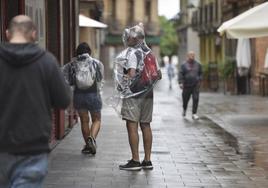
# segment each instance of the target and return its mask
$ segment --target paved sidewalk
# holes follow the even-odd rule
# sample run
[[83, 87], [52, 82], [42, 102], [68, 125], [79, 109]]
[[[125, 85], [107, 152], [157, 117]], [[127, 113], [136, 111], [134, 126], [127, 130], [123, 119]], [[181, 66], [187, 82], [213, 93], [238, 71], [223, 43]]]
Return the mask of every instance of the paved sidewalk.
[[268, 98], [266, 97], [247, 95], [237, 96], [233, 96], [220, 94], [206, 93], [201, 93], [200, 112], [202, 115], [207, 117], [221, 127], [235, 138], [236, 142], [235, 144], [237, 152], [252, 159], [257, 165], [262, 167], [268, 170], [268, 136], [267, 138], [268, 130]]
[[[201, 100], [200, 111], [202, 118], [198, 121], [193, 121], [189, 112], [186, 119], [181, 117], [181, 102], [179, 90], [175, 84], [174, 79], [174, 89], [169, 91], [167, 81], [164, 74], [164, 77], [155, 90], [155, 102], [152, 127], [154, 137], [152, 155], [152, 161], [155, 169], [151, 171], [145, 171], [131, 172], [119, 170], [118, 166], [130, 159], [130, 152], [127, 135], [126, 128], [123, 122], [112, 108], [105, 104], [102, 113], [102, 125], [97, 142], [98, 146], [96, 156], [89, 156], [81, 154], [81, 150], [83, 143], [79, 124], [75, 127], [67, 136], [51, 153], [50, 158], [49, 173], [45, 182], [45, 188], [159, 188], [204, 187], [253, 188], [258, 187], [263, 188], [268, 187], [267, 172], [253, 161], [238, 153], [229, 143], [234, 141], [235, 137], [224, 130], [206, 117], [218, 113], [219, 109], [212, 105], [214, 95], [206, 94], [201, 94]], [[111, 93], [111, 86], [105, 88], [105, 100]], [[140, 147], [141, 159], [144, 154], [141, 142]], [[219, 117], [215, 116], [215, 121]], [[142, 142], [141, 136], [139, 141]]]

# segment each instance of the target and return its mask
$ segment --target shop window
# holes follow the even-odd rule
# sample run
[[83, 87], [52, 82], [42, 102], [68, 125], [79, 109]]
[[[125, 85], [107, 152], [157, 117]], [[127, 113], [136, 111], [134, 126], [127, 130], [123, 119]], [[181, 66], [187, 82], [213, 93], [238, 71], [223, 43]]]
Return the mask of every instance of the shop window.
[[151, 0], [146, 0], [145, 3], [145, 20], [146, 22], [150, 22], [151, 20]]
[[128, 7], [128, 20], [129, 24], [133, 24], [132, 23], [134, 20], [134, 0], [129, 0]]
[[112, 7], [111, 13], [111, 17], [114, 19], [116, 19], [116, 0], [112, 0], [111, 2], [112, 4], [111, 8]]
[[215, 12], [214, 15], [215, 13], [214, 18], [218, 23], [219, 19], [219, 1], [217, 0], [215, 2]]
[[[2, 10], [3, 12], [1, 16], [3, 20], [2, 24], [3, 22], [4, 24], [3, 31], [2, 31], [4, 35], [4, 32], [7, 28], [8, 27], [8, 23], [10, 22], [13, 17], [23, 12], [18, 11], [20, 10], [22, 5], [20, 3], [18, 0], [16, 1], [12, 1], [12, 3], [9, 3], [8, 0], [3, 0], [5, 1], [1, 1], [2, 5]], [[2, 37], [4, 38], [3, 35]]]
[[208, 13], [209, 11], [208, 16], [208, 20], [210, 24], [213, 20], [213, 9], [214, 11], [213, 7], [213, 3], [210, 3], [208, 6], [208, 10], [209, 8]]
[[45, 22], [46, 24], [45, 17], [45, 0], [38, 0], [40, 1], [32, 0], [25, 0], [25, 14], [31, 17], [37, 28], [37, 41], [40, 46], [44, 48], [46, 48], [46, 44], [45, 27], [46, 29]]
[[203, 24], [203, 16], [202, 18], [203, 13], [203, 9], [204, 8], [200, 7], [198, 13], [198, 24], [201, 25]]
[[71, 50], [71, 26], [70, 9], [70, 5], [71, 4], [67, 3], [63, 5], [63, 20], [62, 18], [63, 30], [62, 34], [63, 36], [63, 62], [64, 64], [69, 62], [71, 58], [72, 55]]
[[60, 22], [59, 24], [59, 19], [57, 19], [59, 16], [59, 2], [54, 0], [47, 0], [47, 19], [49, 20], [46, 25], [46, 31], [47, 49], [54, 54], [57, 58], [58, 60], [62, 59], [60, 57], [60, 40], [59, 36], [60, 36], [59, 32]]

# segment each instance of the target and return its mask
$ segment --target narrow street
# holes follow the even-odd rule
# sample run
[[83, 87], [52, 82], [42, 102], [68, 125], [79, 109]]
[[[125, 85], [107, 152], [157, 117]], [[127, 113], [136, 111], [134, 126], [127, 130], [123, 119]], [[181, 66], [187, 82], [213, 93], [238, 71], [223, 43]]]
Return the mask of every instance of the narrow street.
[[[11, 185], [40, 183], [44, 174], [35, 172], [46, 169], [47, 157], [42, 155], [50, 146], [48, 173], [41, 187], [48, 188], [268, 188], [268, 18], [268, 0], [95, 0], [0, 0], [0, 95], [0, 140], [0, 149], [3, 159], [0, 168], [0, 188]], [[187, 70], [187, 74], [181, 73], [191, 82], [203, 79], [197, 113], [200, 119], [192, 120], [192, 98], [190, 100], [186, 117], [182, 116], [182, 94], [177, 82], [177, 78], [173, 78], [173, 88], [170, 89], [166, 70], [162, 66], [163, 78], [154, 89], [154, 108], [151, 126], [153, 134], [152, 159], [153, 170], [125, 171], [119, 169], [119, 165], [127, 163], [131, 158], [131, 154], [125, 122], [120, 118], [120, 102], [115, 94], [112, 77], [116, 63], [120, 69], [120, 74], [128, 72], [128, 76], [132, 77], [132, 68], [144, 72], [144, 67], [151, 67], [153, 77], [154, 58], [148, 55], [152, 52], [161, 65], [169, 65], [169, 74], [173, 76], [173, 64], [177, 72]], [[99, 80], [106, 79], [102, 93], [101, 127], [97, 139], [97, 155], [86, 155], [81, 153], [84, 143], [78, 115], [70, 103], [67, 89], [64, 85], [56, 64], [60, 67], [69, 82], [77, 86], [80, 73], [91, 79], [91, 85], [85, 80], [86, 89], [76, 90], [79, 96], [75, 105], [78, 110], [86, 94], [95, 103], [94, 107], [99, 107], [99, 101], [93, 95], [98, 89]], [[144, 159], [143, 136], [139, 129], [139, 141], [140, 161]], [[142, 79], [147, 82], [147, 76], [142, 74]], [[100, 119], [97, 112], [95, 118]], [[187, 63], [184, 68], [183, 62]]]
[[[89, 156], [81, 154], [81, 150], [83, 143], [79, 124], [73, 128], [73, 129], [51, 153], [50, 158], [49, 172], [45, 182], [45, 188], [169, 188], [192, 187], [204, 187], [253, 188], [257, 187], [264, 188], [268, 186], [267, 173], [263, 168], [255, 164], [251, 158], [239, 153], [234, 146], [237, 141], [235, 137], [227, 132], [223, 128], [207, 118], [211, 114], [217, 115], [216, 107], [209, 104], [217, 104], [208, 94], [204, 94], [204, 99], [200, 106], [199, 111], [201, 119], [197, 121], [193, 121], [191, 117], [191, 100], [186, 118], [182, 118], [181, 113], [182, 113], [180, 92], [174, 80], [173, 85], [173, 90], [169, 90], [166, 75], [164, 74], [163, 80], [159, 82], [155, 90], [155, 102], [152, 126], [154, 141], [153, 139], [152, 160], [154, 167], [153, 171], [147, 171], [143, 170], [136, 172], [131, 172], [119, 170], [118, 166], [130, 159], [130, 151], [127, 138], [126, 127], [113, 108], [109, 107], [105, 102], [112, 92], [112, 86], [108, 83], [104, 89], [104, 107], [102, 113], [102, 125], [97, 142], [98, 147], [96, 156]], [[140, 157], [143, 158], [142, 138], [140, 136]]]

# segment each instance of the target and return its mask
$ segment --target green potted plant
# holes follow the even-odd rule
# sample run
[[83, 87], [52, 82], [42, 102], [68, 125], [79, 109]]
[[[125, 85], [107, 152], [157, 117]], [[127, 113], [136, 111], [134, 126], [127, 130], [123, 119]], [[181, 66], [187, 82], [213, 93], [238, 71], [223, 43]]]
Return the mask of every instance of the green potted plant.
[[201, 86], [203, 90], [207, 90], [208, 88], [208, 78], [209, 74], [208, 76], [209, 72], [209, 68], [208, 63], [204, 63], [203, 65], [202, 63], [202, 84]]
[[219, 73], [220, 77], [224, 84], [224, 94], [226, 94], [226, 91], [233, 91], [234, 83], [234, 76], [236, 64], [236, 61], [234, 57], [226, 57], [225, 61], [219, 64]]

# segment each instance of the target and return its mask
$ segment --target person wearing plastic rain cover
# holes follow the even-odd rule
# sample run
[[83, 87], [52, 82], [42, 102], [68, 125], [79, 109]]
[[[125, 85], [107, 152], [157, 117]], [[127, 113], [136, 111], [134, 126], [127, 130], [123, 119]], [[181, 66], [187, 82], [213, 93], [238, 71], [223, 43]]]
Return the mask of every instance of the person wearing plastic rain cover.
[[[137, 77], [143, 69], [144, 65], [144, 57], [152, 50], [145, 44], [145, 36], [143, 26], [141, 23], [131, 28], [125, 29], [124, 33], [122, 38], [124, 43], [127, 48], [120, 53], [116, 58], [116, 62], [119, 62], [120, 66], [116, 66], [122, 68], [122, 70], [117, 70], [118, 75], [115, 76], [116, 82], [118, 82], [118, 86], [117, 88], [123, 98], [121, 111], [122, 119], [126, 121], [126, 125], [128, 133], [129, 142], [132, 154], [132, 158], [125, 164], [118, 167], [122, 170], [130, 170], [153, 169], [153, 166], [151, 161], [152, 133], [151, 129], [150, 124], [152, 120], [153, 104], [153, 87], [155, 83], [151, 84], [150, 88], [147, 88], [142, 91], [133, 92], [130, 88], [133, 83]], [[139, 143], [138, 126], [139, 124], [142, 132], [144, 149], [145, 157], [144, 155], [144, 160], [140, 164], [139, 149]], [[161, 73], [157, 64], [157, 71], [159, 72], [159, 76], [158, 80], [161, 79]]]
[[[74, 94], [73, 101], [74, 107], [78, 112], [80, 118], [81, 124], [81, 129], [83, 137], [85, 144], [81, 151], [84, 154], [90, 154], [95, 155], [97, 151], [97, 147], [96, 140], [101, 127], [101, 117], [102, 101], [100, 91], [101, 93], [101, 85], [103, 81], [104, 69], [102, 62], [92, 57], [92, 51], [90, 47], [87, 42], [83, 42], [78, 45], [76, 52], [76, 56], [71, 62], [64, 65], [63, 70], [66, 80], [70, 85], [74, 86]], [[89, 71], [91, 75], [93, 74], [94, 79], [90, 80], [86, 79], [83, 75]], [[84, 63], [89, 66], [83, 67], [87, 70], [85, 71], [77, 67], [80, 66]], [[76, 77], [81, 75], [81, 78]]]

